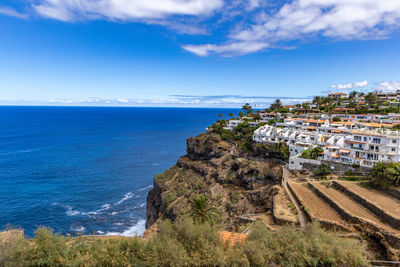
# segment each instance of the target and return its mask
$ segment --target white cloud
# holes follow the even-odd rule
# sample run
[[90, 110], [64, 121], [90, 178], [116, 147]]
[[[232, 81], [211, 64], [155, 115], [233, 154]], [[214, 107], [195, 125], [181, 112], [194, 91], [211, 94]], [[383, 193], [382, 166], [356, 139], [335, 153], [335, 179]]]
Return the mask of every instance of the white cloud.
[[40, 0], [39, 4], [33, 5], [36, 12], [43, 16], [64, 21], [70, 21], [86, 19], [103, 19], [129, 21], [144, 19], [161, 19], [173, 15], [190, 15], [195, 16], [208, 14], [222, 7], [223, 0], [135, 0], [99, 0], [95, 1], [91, 0]]
[[3, 15], [14, 17], [22, 19], [27, 19], [29, 16], [26, 14], [21, 13], [11, 8], [7, 7], [1, 7], [0, 5], [0, 14]]
[[[230, 42], [248, 42], [268, 43], [272, 46], [280, 45], [286, 41], [313, 39], [321, 36], [333, 39], [371, 39], [384, 38], [395, 29], [399, 28], [400, 24], [400, 0], [295, 0], [282, 6], [279, 10], [272, 14], [261, 13], [264, 16], [258, 16], [258, 21], [250, 26], [244, 26], [236, 30], [229, 35]], [[219, 45], [210, 45], [214, 50], [209, 49], [209, 55], [212, 52], [218, 53]], [[248, 51], [243, 50], [241, 54], [263, 50], [261, 49]], [[192, 50], [196, 51], [194, 45], [191, 45]], [[205, 48], [204, 44], [199, 46]]]
[[343, 84], [335, 84], [330, 86], [330, 88], [340, 90], [349, 90], [363, 88], [367, 86], [368, 86], [368, 81], [361, 81], [359, 82]]
[[217, 54], [223, 56], [234, 56], [241, 55], [254, 52], [259, 51], [268, 47], [269, 47], [269, 43], [261, 42], [254, 41], [256, 42], [236, 42], [220, 45], [207, 44], [201, 45], [183, 45], [182, 48], [199, 56], [208, 56], [212, 54]]
[[389, 82], [385, 81], [377, 84], [377, 88], [375, 89], [382, 91], [393, 91], [400, 90], [400, 81], [393, 81]]

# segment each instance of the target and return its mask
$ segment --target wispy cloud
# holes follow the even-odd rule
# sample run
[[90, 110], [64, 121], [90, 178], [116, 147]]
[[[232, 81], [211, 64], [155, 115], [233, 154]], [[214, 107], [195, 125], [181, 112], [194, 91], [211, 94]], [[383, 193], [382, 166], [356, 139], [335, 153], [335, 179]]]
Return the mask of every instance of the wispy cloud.
[[[386, 38], [394, 31], [400, 27], [400, 0], [300, 0], [278, 1], [251, 0], [100, 0], [34, 0], [31, 11], [43, 17], [69, 22], [87, 20], [107, 20], [117, 22], [140, 22], [150, 24], [160, 24], [184, 34], [214, 34], [220, 41], [222, 32], [222, 41], [215, 43], [202, 40], [194, 43], [182, 43], [184, 50], [199, 56], [234, 56], [247, 54], [274, 48], [286, 48], [300, 45], [305, 42], [310, 42], [321, 39], [328, 40], [357, 40]], [[16, 17], [27, 18], [24, 14], [10, 8], [0, 8], [0, 13]]]
[[[383, 1], [369, 0], [359, 0], [355, 1], [341, 0], [296, 0], [285, 4], [279, 9], [271, 14], [270, 10], [263, 10], [256, 16], [258, 20], [249, 26], [245, 25], [241, 28], [236, 27], [228, 37], [228, 43], [241, 43], [246, 44], [241, 51], [235, 51], [239, 54], [243, 54], [260, 51], [269, 46], [275, 46], [284, 45], [284, 42], [298, 40], [314, 40], [321, 37], [338, 40], [343, 39], [347, 40], [362, 39], [374, 39], [385, 38], [394, 30], [400, 27], [400, 1], [396, 0], [387, 0]], [[225, 47], [226, 44], [203, 44], [199, 45], [190, 45], [191, 50], [187, 50], [199, 55], [205, 55], [204, 49], [207, 48], [207, 55], [216, 53], [221, 54], [221, 47]], [[258, 44], [261, 43], [266, 44], [257, 49], [245, 50], [246, 45]], [[203, 53], [198, 53], [197, 47]]]
[[28, 14], [26, 14], [16, 11], [16, 10], [9, 7], [1, 7], [0, 5], [0, 15], [4, 15], [18, 18], [22, 19], [26, 19], [29, 18]]
[[385, 91], [395, 91], [400, 90], [400, 81], [385, 81], [377, 83], [377, 87], [375, 88], [376, 90]]
[[130, 98], [108, 99], [93, 98], [85, 99], [55, 99], [44, 101], [30, 101], [26, 100], [22, 101], [0, 101], [0, 104], [5, 105], [13, 104], [14, 105], [45, 105], [68, 106], [133, 106], [156, 107], [201, 107], [238, 108], [247, 103], [248, 103], [257, 108], [266, 108], [276, 99], [281, 99], [283, 103], [288, 104], [303, 102], [312, 99], [308, 97], [302, 98], [279, 97], [261, 96], [222, 95], [203, 96], [191, 95], [172, 95], [168, 97], [157, 99], [134, 99]]
[[104, 19], [120, 21], [134, 21], [142, 19], [161, 19], [173, 15], [189, 15], [196, 16], [209, 14], [217, 9], [221, 8], [223, 4], [223, 0], [215, 0], [211, 1], [205, 0], [145, 0], [100, 0], [96, 1], [88, 0], [40, 0], [34, 7], [37, 13], [43, 16], [64, 21], [68, 21], [96, 19]]
[[368, 81], [364, 80], [366, 81], [354, 82], [356, 83], [339, 84], [335, 84], [330, 86], [331, 89], [340, 90], [351, 90], [356, 89], [363, 88], [368, 86]]

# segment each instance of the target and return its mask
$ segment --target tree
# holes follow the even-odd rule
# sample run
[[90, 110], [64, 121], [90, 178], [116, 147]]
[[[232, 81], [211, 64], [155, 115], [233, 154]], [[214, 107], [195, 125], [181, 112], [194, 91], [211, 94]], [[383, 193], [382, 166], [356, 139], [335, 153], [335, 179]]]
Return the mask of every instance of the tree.
[[312, 103], [315, 104], [320, 105], [322, 102], [322, 98], [319, 96], [315, 96], [313, 99]]
[[351, 99], [355, 98], [357, 96], [358, 92], [356, 91], [352, 91], [351, 93], [350, 91], [349, 98]]
[[386, 164], [382, 162], [376, 162], [371, 170], [370, 175], [373, 180], [374, 183], [377, 184], [381, 185], [385, 184], [386, 176]]
[[221, 118], [223, 118], [223, 114], [221, 113], [219, 113], [218, 117]]
[[233, 113], [229, 113], [228, 115], [231, 119], [234, 115]]
[[281, 100], [280, 99], [276, 99], [274, 103], [272, 104], [271, 105], [271, 109], [274, 110], [279, 110], [282, 106]]
[[221, 217], [219, 210], [212, 206], [212, 202], [211, 201], [207, 195], [198, 195], [190, 200], [191, 206], [191, 215], [193, 218], [195, 222], [199, 222], [202, 223], [207, 222], [214, 223], [220, 219]]
[[365, 96], [365, 100], [370, 104], [374, 102], [375, 100], [376, 102], [377, 97], [375, 93], [371, 92], [370, 92]]
[[335, 122], [340, 122], [341, 121], [340, 117], [336, 116], [332, 118], [332, 121]]
[[389, 179], [391, 184], [395, 186], [400, 186], [400, 165], [398, 164], [393, 164], [392, 166], [388, 168]]
[[249, 103], [246, 103], [243, 107], [242, 105], [242, 110], [247, 114], [245, 115], [249, 115], [253, 114], [253, 112], [252, 108]]
[[238, 114], [240, 118], [243, 118], [244, 114], [241, 110], [239, 113], [240, 114]]
[[318, 146], [314, 148], [311, 151], [311, 155], [310, 155], [312, 159], [317, 160], [320, 154], [323, 154], [324, 150], [323, 152], [323, 148], [322, 148]]

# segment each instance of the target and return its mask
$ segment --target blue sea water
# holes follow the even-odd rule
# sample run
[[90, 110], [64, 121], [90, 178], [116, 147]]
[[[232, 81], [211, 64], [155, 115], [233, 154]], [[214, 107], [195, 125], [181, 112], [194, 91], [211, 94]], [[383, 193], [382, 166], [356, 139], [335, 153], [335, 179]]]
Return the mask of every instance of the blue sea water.
[[119, 234], [128, 235], [141, 234], [144, 230], [147, 192], [152, 188], [154, 176], [172, 166], [186, 151], [186, 138], [200, 134], [217, 119], [219, 113], [228, 114], [239, 110], [217, 109], [167, 108], [66, 107], [12, 107], [2, 106], [0, 110], [0, 227], [10, 224], [14, 226], [22, 227], [30, 237], [39, 226], [46, 226], [64, 234]]

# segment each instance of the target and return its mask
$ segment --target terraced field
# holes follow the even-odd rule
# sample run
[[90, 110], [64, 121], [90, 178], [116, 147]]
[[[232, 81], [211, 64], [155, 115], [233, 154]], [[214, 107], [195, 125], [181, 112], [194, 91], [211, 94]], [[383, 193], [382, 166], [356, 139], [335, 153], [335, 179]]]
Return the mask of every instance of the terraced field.
[[347, 225], [343, 218], [337, 213], [325, 202], [312, 191], [307, 185], [293, 182], [288, 182], [289, 186], [290, 186], [301, 203], [306, 209], [308, 213], [314, 219], [325, 221], [331, 221], [336, 223], [340, 225]]
[[380, 228], [385, 230], [388, 232], [392, 233], [396, 236], [400, 236], [400, 231], [383, 222], [376, 216], [367, 209], [358, 203], [339, 191], [333, 188], [329, 188], [317, 182], [313, 182], [312, 185], [320, 191], [328, 198], [333, 202], [337, 204], [344, 209], [349, 213], [356, 217], [357, 217], [374, 224]]
[[350, 191], [358, 195], [367, 200], [376, 206], [390, 214], [394, 217], [400, 219], [400, 201], [380, 191], [371, 189], [366, 189], [360, 186], [353, 182], [341, 181], [336, 182], [341, 185]]

